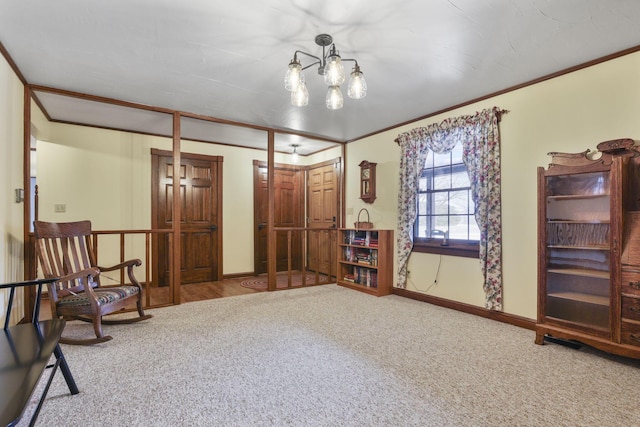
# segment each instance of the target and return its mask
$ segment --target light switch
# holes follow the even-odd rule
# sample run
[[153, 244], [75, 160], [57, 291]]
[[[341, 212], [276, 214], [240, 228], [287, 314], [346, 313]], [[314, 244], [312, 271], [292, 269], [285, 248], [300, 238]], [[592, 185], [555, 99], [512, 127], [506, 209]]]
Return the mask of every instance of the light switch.
[[66, 204], [56, 204], [55, 203], [54, 208], [55, 213], [65, 213], [66, 211]]
[[15, 189], [15, 201], [16, 203], [20, 203], [24, 202], [24, 189]]

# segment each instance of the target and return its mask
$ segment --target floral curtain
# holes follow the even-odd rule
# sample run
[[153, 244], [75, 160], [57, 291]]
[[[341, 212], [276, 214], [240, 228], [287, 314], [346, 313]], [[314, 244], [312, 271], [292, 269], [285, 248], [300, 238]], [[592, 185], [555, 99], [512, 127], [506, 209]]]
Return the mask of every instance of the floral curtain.
[[485, 293], [485, 307], [492, 310], [502, 310], [501, 218], [500, 173], [500, 142], [498, 124], [502, 112], [496, 107], [492, 109], [486, 109], [473, 115], [447, 119], [440, 123], [414, 129], [399, 135], [396, 141], [401, 146], [400, 173], [400, 185], [398, 199], [398, 227], [399, 231], [397, 239], [398, 273], [398, 287], [406, 288], [408, 262], [413, 246], [413, 228], [417, 214], [416, 200], [419, 180], [429, 149], [439, 154], [449, 152], [459, 142], [463, 142], [463, 160], [470, 178], [472, 195], [476, 207], [475, 218], [480, 230], [479, 258], [484, 281], [483, 286]]

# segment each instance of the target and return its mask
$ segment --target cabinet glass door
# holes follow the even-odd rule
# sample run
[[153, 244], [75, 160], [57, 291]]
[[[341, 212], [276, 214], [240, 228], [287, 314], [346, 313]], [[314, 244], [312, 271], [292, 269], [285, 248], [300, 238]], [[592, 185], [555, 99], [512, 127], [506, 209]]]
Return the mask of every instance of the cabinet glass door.
[[546, 233], [547, 271], [546, 284], [547, 290], [545, 316], [570, 322], [592, 328], [609, 329], [610, 291], [610, 224], [611, 206], [608, 171], [570, 175], [548, 176], [546, 184]]

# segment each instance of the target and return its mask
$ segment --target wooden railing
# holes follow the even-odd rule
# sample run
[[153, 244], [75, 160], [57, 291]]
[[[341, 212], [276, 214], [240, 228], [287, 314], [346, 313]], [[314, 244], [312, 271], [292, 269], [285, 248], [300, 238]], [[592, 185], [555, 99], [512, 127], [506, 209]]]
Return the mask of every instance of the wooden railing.
[[[172, 248], [172, 230], [162, 229], [153, 229], [149, 230], [124, 230], [92, 231], [92, 238], [95, 255], [98, 265], [102, 265], [100, 259], [100, 241], [99, 236], [111, 236], [115, 235], [119, 236], [119, 247], [118, 262], [122, 262], [128, 259], [140, 258], [144, 268], [144, 279], [136, 275], [143, 289], [144, 297], [144, 307], [155, 307], [175, 303], [172, 298], [173, 292], [173, 285], [171, 280], [168, 292], [168, 301], [164, 302], [152, 302], [153, 293], [151, 287], [153, 280], [158, 280], [153, 275], [154, 257], [152, 253], [153, 237], [168, 234], [169, 236], [169, 247]], [[126, 253], [126, 237], [144, 234], [144, 255], [142, 256], [138, 253]], [[119, 273], [119, 279], [120, 283], [124, 283], [125, 279], [125, 272], [123, 268]], [[171, 276], [173, 269], [172, 263], [169, 263], [169, 275]]]
[[[153, 235], [169, 234], [169, 248], [172, 248], [172, 230], [160, 229], [152, 229], [150, 230], [126, 230], [92, 231], [92, 241], [98, 265], [108, 266], [107, 263], [103, 263], [99, 257], [101, 244], [99, 237], [113, 235], [119, 236], [118, 252], [117, 256], [118, 262], [136, 258], [142, 259], [144, 271], [144, 278], [137, 269], [133, 272], [139, 280], [144, 292], [144, 308], [174, 304], [173, 295], [173, 285], [167, 286], [167, 297], [159, 303], [152, 301], [153, 293], [151, 289], [154, 280], [152, 267], [155, 261], [152, 251]], [[40, 276], [38, 272], [39, 267], [35, 252], [35, 234], [29, 232], [26, 252], [27, 274], [29, 278], [34, 279]], [[144, 233], [144, 249], [135, 253], [126, 253], [127, 235], [139, 235]], [[25, 302], [26, 304], [24, 311], [29, 312], [33, 310], [33, 303], [36, 294], [31, 293]], [[124, 283], [125, 273], [121, 270], [118, 278], [112, 279]], [[171, 276], [173, 270], [173, 265], [169, 262], [168, 269]], [[101, 276], [109, 280], [109, 273]]]
[[[335, 283], [337, 229], [331, 228], [278, 227], [273, 229], [277, 236], [285, 232], [287, 241], [287, 270], [278, 274], [287, 274], [287, 284], [284, 289]], [[120, 262], [137, 257], [143, 261], [143, 274], [135, 273], [143, 288], [145, 308], [157, 307], [175, 304], [173, 296], [175, 284], [170, 280], [170, 285], [161, 290], [153, 284], [158, 280], [154, 266], [156, 255], [153, 254], [153, 239], [168, 234], [169, 248], [173, 247], [172, 230], [162, 229], [143, 230], [92, 230], [92, 241], [98, 265], [106, 265], [110, 263], [100, 259], [100, 254], [106, 251], [105, 246], [109, 245], [108, 254], [113, 255], [115, 244], [117, 253], [113, 258]], [[144, 234], [144, 243], [133, 252], [127, 249], [130, 237]], [[37, 277], [37, 263], [32, 253], [30, 270], [33, 278]], [[117, 236], [117, 244], [113, 243], [108, 244], [103, 241], [104, 236]], [[124, 283], [126, 278], [124, 271], [119, 271], [119, 277], [111, 279]], [[301, 274], [301, 283], [294, 283], [294, 274]], [[30, 234], [29, 248], [35, 245], [34, 236]], [[277, 290], [276, 283], [269, 283], [268, 290]], [[170, 261], [168, 266], [170, 278], [174, 267]], [[105, 279], [109, 280], [109, 276], [105, 274]], [[311, 280], [307, 277], [311, 273]], [[174, 258], [169, 255], [169, 260]]]
[[[276, 238], [281, 233], [285, 233], [287, 241], [287, 289], [293, 288], [293, 278], [296, 270], [301, 274], [301, 284], [295, 287], [312, 286], [331, 283], [335, 283], [336, 267], [336, 256], [335, 252], [337, 233], [337, 228], [315, 228], [293, 227], [275, 227]], [[276, 283], [269, 283], [268, 290], [276, 290]], [[308, 281], [307, 277], [308, 272], [312, 273], [313, 280]], [[296, 249], [295, 245], [300, 245]], [[295, 266], [301, 267], [296, 269]]]

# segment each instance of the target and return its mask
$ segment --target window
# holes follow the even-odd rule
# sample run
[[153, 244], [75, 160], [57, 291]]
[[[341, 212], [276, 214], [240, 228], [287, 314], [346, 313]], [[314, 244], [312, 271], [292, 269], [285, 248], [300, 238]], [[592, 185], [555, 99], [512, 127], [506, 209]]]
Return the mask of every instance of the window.
[[480, 232], [475, 219], [475, 207], [472, 197], [468, 175], [462, 159], [462, 144], [458, 143], [450, 153], [439, 154], [429, 151], [420, 179], [417, 197], [417, 217], [414, 227], [414, 251], [473, 257], [478, 257], [478, 243], [480, 239]]

